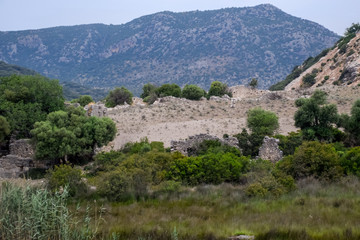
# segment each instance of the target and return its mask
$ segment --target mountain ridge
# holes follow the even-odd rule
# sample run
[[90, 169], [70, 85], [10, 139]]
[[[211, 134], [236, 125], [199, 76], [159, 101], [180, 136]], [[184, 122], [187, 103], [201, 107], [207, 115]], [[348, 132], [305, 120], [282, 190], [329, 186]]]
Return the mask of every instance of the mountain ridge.
[[252, 77], [259, 78], [259, 87], [266, 88], [284, 77], [294, 66], [299, 64], [309, 56], [316, 54], [323, 48], [331, 46], [339, 36], [316, 23], [294, 17], [269, 4], [252, 7], [178, 13], [166, 11], [137, 18], [125, 24], [117, 25], [93, 24], [88, 25], [64, 26], [35, 30], [0, 32], [0, 60], [28, 67], [52, 78], [57, 78], [63, 81], [70, 81], [94, 87], [111, 88], [124, 85], [138, 95], [143, 84], [150, 82], [157, 84], [176, 83], [181, 86], [193, 83], [207, 89], [212, 81], [219, 80], [231, 85], [247, 84]]

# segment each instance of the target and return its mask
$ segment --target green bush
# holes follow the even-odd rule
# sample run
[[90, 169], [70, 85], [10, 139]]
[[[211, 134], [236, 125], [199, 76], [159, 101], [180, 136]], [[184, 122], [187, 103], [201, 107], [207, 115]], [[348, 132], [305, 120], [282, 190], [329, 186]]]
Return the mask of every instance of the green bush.
[[302, 144], [303, 138], [302, 134], [299, 130], [298, 132], [289, 132], [287, 136], [281, 135], [280, 134], [273, 136], [276, 138], [280, 140], [279, 147], [281, 151], [282, 149], [284, 156], [295, 154], [294, 153], [296, 148]]
[[115, 88], [114, 90], [110, 91], [106, 98], [105, 97], [106, 102], [105, 103], [106, 107], [114, 107], [118, 105], [123, 105], [125, 102], [130, 105], [132, 104], [132, 99], [133, 95], [129, 90], [124, 87], [120, 87], [122, 88]]
[[321, 180], [335, 180], [339, 178], [342, 174], [343, 170], [340, 165], [339, 157], [335, 149], [332, 145], [314, 141], [312, 142], [304, 142], [300, 147], [296, 149], [292, 159], [291, 166], [293, 170], [293, 177], [296, 179], [311, 177]]
[[354, 147], [345, 153], [343, 157], [341, 159], [341, 165], [344, 169], [346, 174], [348, 175], [353, 174], [359, 177], [360, 177], [360, 147]]
[[170, 96], [177, 97], [181, 97], [181, 88], [176, 84], [163, 84], [163, 85], [156, 89], [155, 91], [158, 97], [163, 97]]
[[72, 103], [78, 103], [83, 107], [92, 102], [94, 102], [94, 101], [91, 96], [87, 95], [83, 95], [79, 97], [80, 98], [74, 99], [70, 102]]
[[70, 195], [73, 196], [82, 194], [86, 192], [86, 185], [81, 181], [82, 175], [81, 170], [79, 169], [74, 168], [69, 165], [58, 165], [60, 166], [55, 166], [53, 170], [49, 170], [49, 171], [46, 177], [48, 180], [48, 184], [50, 189], [55, 192], [60, 190], [60, 188], [64, 188], [68, 185], [68, 190]]
[[205, 91], [196, 85], [187, 85], [183, 88], [182, 93], [182, 97], [191, 100], [199, 100], [203, 97], [205, 96]]
[[250, 184], [245, 190], [247, 196], [252, 197], [262, 197], [266, 196], [268, 192], [267, 189], [264, 188], [261, 183], [255, 182], [257, 183]]
[[166, 174], [170, 180], [181, 181], [185, 184], [191, 185], [206, 184], [219, 184], [223, 182], [239, 182], [241, 175], [247, 171], [249, 162], [249, 158], [245, 157], [239, 157], [232, 153], [217, 153], [219, 154], [212, 153], [208, 153], [208, 154], [196, 157], [187, 157], [176, 159], [170, 167], [170, 171]]
[[217, 96], [221, 97], [226, 94], [231, 97], [232, 97], [232, 94], [228, 88], [227, 84], [223, 83], [219, 81], [215, 81], [213, 82], [212, 82], [209, 90], [207, 96], [207, 98], [210, 98], [212, 96]]
[[122, 170], [114, 170], [116, 171], [107, 172], [101, 175], [101, 181], [98, 182], [98, 188], [97, 190], [100, 195], [105, 196], [110, 200], [113, 201], [126, 201], [134, 199], [134, 196], [132, 190], [132, 186], [131, 179], [127, 173]]
[[316, 81], [315, 79], [316, 77], [316, 73], [309, 74], [309, 73], [305, 75], [302, 79], [302, 87], [306, 88], [310, 87], [314, 85]]

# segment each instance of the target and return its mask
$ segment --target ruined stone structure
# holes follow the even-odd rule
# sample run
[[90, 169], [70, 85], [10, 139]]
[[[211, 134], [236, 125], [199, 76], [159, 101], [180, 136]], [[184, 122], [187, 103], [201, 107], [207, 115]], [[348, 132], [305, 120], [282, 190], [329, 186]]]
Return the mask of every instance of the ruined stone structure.
[[171, 141], [171, 151], [174, 152], [178, 151], [184, 155], [187, 156], [202, 142], [205, 140], [216, 140], [222, 143], [223, 144], [238, 148], [240, 150], [238, 146], [238, 141], [235, 137], [230, 137], [223, 139], [218, 138], [218, 137], [206, 134], [198, 134], [200, 135], [191, 136], [187, 139], [183, 141]]
[[85, 109], [88, 116], [91, 116], [102, 117], [106, 116], [107, 112], [107, 106], [106, 108], [104, 103], [99, 102], [97, 103], [92, 103], [85, 106], [84, 109]]
[[27, 172], [31, 167], [37, 167], [33, 160], [34, 150], [31, 144], [29, 139], [22, 139], [14, 141], [10, 144], [10, 154], [7, 155], [0, 158], [0, 178], [16, 178]]
[[274, 163], [275, 163], [283, 158], [283, 152], [280, 150], [278, 145], [279, 141], [278, 139], [273, 138], [266, 136], [264, 137], [263, 143], [259, 150], [259, 158], [266, 160], [268, 160]]

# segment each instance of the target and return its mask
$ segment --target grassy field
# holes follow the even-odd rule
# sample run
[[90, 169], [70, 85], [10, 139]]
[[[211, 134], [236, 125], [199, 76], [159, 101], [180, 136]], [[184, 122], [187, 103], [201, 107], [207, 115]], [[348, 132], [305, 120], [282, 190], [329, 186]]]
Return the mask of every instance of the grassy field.
[[[155, 198], [126, 203], [109, 203], [105, 201], [97, 200], [96, 204], [98, 209], [102, 206], [103, 212], [100, 223], [98, 238], [113, 236], [113, 239], [226, 239], [231, 236], [242, 234], [253, 235], [258, 239], [360, 239], [360, 231], [358, 227], [360, 223], [360, 184], [357, 178], [347, 177], [338, 183], [324, 185], [314, 180], [304, 180], [299, 182], [297, 190], [277, 198], [266, 198], [258, 199], [245, 197], [242, 187], [225, 184], [214, 186], [207, 185], [194, 188], [188, 188], [176, 193], [162, 195]], [[89, 201], [82, 204], [88, 205]]]

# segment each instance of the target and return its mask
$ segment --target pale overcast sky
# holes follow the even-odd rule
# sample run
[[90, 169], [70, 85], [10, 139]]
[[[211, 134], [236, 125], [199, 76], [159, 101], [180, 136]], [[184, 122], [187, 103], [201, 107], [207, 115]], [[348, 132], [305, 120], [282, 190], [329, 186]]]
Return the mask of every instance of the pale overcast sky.
[[352, 23], [360, 22], [360, 0], [254, 0], [96, 0], [0, 0], [0, 31], [9, 31], [18, 30], [35, 29], [58, 26], [64, 26], [94, 23], [117, 24], [125, 23], [141, 16], [167, 10], [177, 12], [197, 10], [209, 10], [230, 7], [235, 7], [254, 6], [263, 3], [269, 3], [294, 16], [309, 20], [316, 22], [341, 35]]

